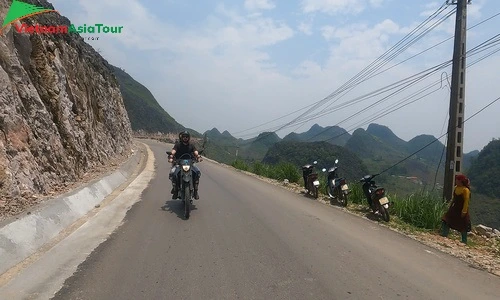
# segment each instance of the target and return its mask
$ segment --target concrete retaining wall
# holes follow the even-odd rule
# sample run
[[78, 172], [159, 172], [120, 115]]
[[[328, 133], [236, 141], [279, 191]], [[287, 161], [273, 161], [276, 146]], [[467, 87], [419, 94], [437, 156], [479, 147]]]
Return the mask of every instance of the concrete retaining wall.
[[78, 189], [45, 202], [37, 207], [29, 213], [24, 213], [15, 220], [0, 224], [0, 274], [2, 274], [31, 255], [73, 223], [85, 215], [101, 202], [117, 188], [128, 180], [135, 173], [136, 169], [144, 167], [144, 163], [147, 159], [140, 159], [147, 156], [147, 152], [143, 144], [138, 143], [132, 156], [117, 170]]

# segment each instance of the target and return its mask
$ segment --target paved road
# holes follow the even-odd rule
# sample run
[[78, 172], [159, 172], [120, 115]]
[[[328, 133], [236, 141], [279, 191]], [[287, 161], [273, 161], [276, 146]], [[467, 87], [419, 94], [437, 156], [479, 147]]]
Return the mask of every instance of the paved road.
[[100, 245], [65, 283], [53, 299], [309, 299], [500, 299], [500, 278], [469, 267], [465, 263], [373, 223], [248, 176], [207, 161], [198, 164], [203, 173], [200, 185], [200, 198], [190, 220], [183, 220], [181, 200], [169, 200], [171, 184], [167, 182], [168, 174], [164, 144], [148, 142], [156, 157], [156, 175], [142, 195], [142, 200], [133, 206], [127, 215], [125, 223], [105, 242]]

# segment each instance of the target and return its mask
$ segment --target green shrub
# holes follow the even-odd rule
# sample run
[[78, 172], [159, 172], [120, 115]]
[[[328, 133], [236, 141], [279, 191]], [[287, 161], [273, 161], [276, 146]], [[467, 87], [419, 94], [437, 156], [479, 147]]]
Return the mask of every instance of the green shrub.
[[389, 198], [392, 202], [391, 213], [399, 217], [401, 220], [414, 226], [420, 228], [432, 230], [440, 228], [441, 222], [441, 218], [447, 209], [447, 205], [438, 194], [422, 191], [406, 197], [400, 198], [396, 196], [393, 196]]
[[249, 167], [244, 161], [237, 159], [231, 164], [234, 168], [239, 169], [245, 171], [249, 171]]
[[362, 185], [358, 183], [355, 183], [351, 184], [347, 181], [348, 187], [349, 185], [350, 192], [348, 201], [352, 203], [359, 204], [364, 204], [368, 205], [366, 198], [362, 190]]
[[301, 177], [301, 175], [295, 165], [288, 163], [281, 163], [274, 167], [274, 173], [275, 179], [280, 180], [288, 179], [290, 181], [288, 182], [298, 183]]
[[258, 162], [254, 162], [252, 166], [252, 173], [253, 173], [260, 176], [267, 176], [269, 172], [269, 168], [267, 165], [261, 164], [263, 163], [256, 161]]

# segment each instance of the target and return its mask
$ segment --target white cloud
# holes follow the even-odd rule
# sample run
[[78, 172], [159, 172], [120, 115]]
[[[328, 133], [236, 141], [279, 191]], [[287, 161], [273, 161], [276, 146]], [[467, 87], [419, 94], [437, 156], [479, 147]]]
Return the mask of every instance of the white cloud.
[[310, 23], [301, 22], [298, 27], [298, 30], [303, 33], [307, 35], [312, 35], [313, 33], [312, 28], [312, 24]]
[[304, 13], [320, 12], [330, 14], [357, 14], [365, 10], [369, 6], [376, 8], [381, 7], [386, 0], [301, 0], [301, 7]]
[[251, 10], [269, 10], [275, 8], [275, 4], [270, 0], [245, 0], [244, 5], [246, 9]]
[[301, 0], [301, 7], [304, 13], [320, 12], [330, 14], [357, 14], [365, 10], [369, 6], [376, 7], [381, 7], [385, 0]]
[[322, 27], [322, 34], [326, 41], [334, 42], [336, 46], [333, 51], [333, 55], [340, 58], [340, 57], [344, 56], [346, 59], [350, 57], [355, 58], [374, 58], [381, 54], [385, 51], [389, 41], [389, 36], [400, 33], [402, 32], [399, 26], [391, 20], [385, 20], [373, 26], [370, 26], [366, 24], [352, 24], [342, 28], [336, 28], [332, 26], [326, 26]]
[[309, 78], [318, 74], [322, 72], [322, 70], [321, 66], [317, 63], [313, 61], [305, 60], [307, 61], [302, 62], [292, 73], [295, 75], [302, 76], [306, 76], [304, 77]]
[[385, 0], [370, 0], [370, 2], [371, 6], [375, 7], [379, 7], [382, 6], [382, 5], [384, 1]]
[[333, 37], [335, 32], [335, 27], [327, 25], [322, 27], [321, 30], [322, 35], [326, 41], [330, 41]]
[[364, 9], [363, 0], [302, 0], [302, 8], [305, 13], [309, 13], [317, 11], [332, 14], [342, 14], [353, 13], [355, 14], [360, 12]]

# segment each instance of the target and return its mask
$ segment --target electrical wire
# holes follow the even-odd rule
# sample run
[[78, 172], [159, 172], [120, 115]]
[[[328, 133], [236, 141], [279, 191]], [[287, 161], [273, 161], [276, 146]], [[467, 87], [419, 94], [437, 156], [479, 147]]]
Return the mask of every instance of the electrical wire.
[[[332, 137], [326, 140], [322, 140], [327, 142], [333, 140], [353, 131], [358, 128], [368, 124], [379, 118], [387, 115], [403, 107], [403, 106], [396, 109], [394, 109], [376, 117], [374, 117], [364, 122], [353, 125], [352, 128], [338, 135]], [[500, 48], [487, 54], [473, 62], [469, 63], [466, 68], [468, 68], [480, 62], [490, 56], [500, 51]], [[440, 83], [439, 81], [435, 83], [427, 86], [423, 88], [418, 92], [413, 95], [414, 96], [418, 94], [423, 91], [425, 91], [435, 85], [439, 85]], [[327, 128], [318, 134], [304, 141], [306, 142], [309, 141], [323, 133], [330, 128], [334, 126], [339, 126], [340, 122], [336, 124]], [[441, 89], [437, 89], [420, 98], [404, 105], [405, 106], [412, 103], [440, 90]], [[477, 52], [473, 54], [481, 53]], [[402, 103], [400, 101], [398, 104]]]
[[[351, 88], [356, 85], [351, 85], [354, 81], [361, 77], [365, 71], [369, 69], [372, 65], [376, 65], [380, 63], [378, 62], [383, 59], [388, 55], [392, 58], [396, 56], [404, 50], [398, 49], [397, 47], [411, 37], [413, 33], [417, 31], [423, 27], [438, 16], [442, 12], [446, 9], [446, 3], [443, 3], [439, 8], [424, 21], [410, 32], [406, 36], [387, 51], [359, 73], [334, 92], [327, 97], [313, 104], [311, 108], [291, 121], [279, 127], [276, 131], [278, 131], [296, 122], [299, 118], [303, 117], [318, 107], [329, 101], [333, 97], [344, 91], [347, 88]], [[426, 29], [426, 30], [415, 38], [414, 38], [407, 44], [404, 46], [407, 47], [421, 38], [421, 37], [429, 32], [437, 26], [435, 23], [429, 27], [432, 29]], [[449, 13], [439, 21], [441, 22], [436, 23], [439, 24], [449, 17], [453, 13]], [[390, 53], [393, 49], [397, 49], [398, 53], [395, 55]], [[385, 59], [386, 64], [391, 59]], [[262, 125], [259, 125], [252, 128], [260, 127]], [[244, 132], [249, 130], [239, 131]]]
[[[403, 162], [407, 160], [413, 156], [437, 141], [442, 137], [448, 134], [449, 134], [449, 129], [446, 133], [435, 139], [434, 140], [418, 150], [414, 152], [402, 160], [378, 173], [377, 175], [383, 174], [392, 168]], [[483, 111], [488, 107], [492, 105], [499, 100], [500, 100], [500, 96], [494, 100], [475, 113], [465, 120], [457, 125], [457, 128], [478, 114]]]
[[[499, 43], [499, 35], [497, 35], [491, 38], [470, 50], [466, 54], [467, 58], [468, 57], [475, 55], [488, 49], [494, 46]], [[434, 71], [437, 71], [450, 65], [453, 62], [451, 60], [435, 66], [419, 73], [411, 76], [403, 80], [399, 81], [400, 82], [410, 79], [424, 72], [434, 69]], [[468, 67], [469, 67], [490, 56], [499, 51], [500, 48], [489, 53], [483, 57], [474, 62], [469, 64]], [[337, 126], [343, 122], [359, 114], [355, 113], [348, 118], [332, 126]], [[325, 132], [321, 132], [310, 138], [311, 139], [324, 133]], [[354, 99], [355, 101], [370, 94]], [[319, 115], [318, 117], [324, 116], [330, 112]], [[434, 85], [427, 86], [428, 88], [437, 84], [432, 84]], [[313, 118], [304, 121], [306, 122], [309, 121]], [[427, 74], [428, 75], [435, 72], [432, 72]], [[376, 91], [383, 90], [380, 89]]]
[[[400, 62], [369, 77], [360, 82], [365, 81], [381, 74], [401, 64], [422, 54], [440, 45], [453, 38], [452, 36], [420, 52]], [[263, 126], [291, 115], [295, 113], [305, 109], [312, 105], [307, 106], [286, 115], [273, 120], [253, 127], [242, 131], [236, 132], [235, 134], [244, 132]], [[468, 28], [467, 31], [472, 29], [485, 23], [500, 15], [500, 12], [495, 14]], [[278, 125], [263, 131], [271, 131], [275, 132], [279, 130], [282, 125]], [[251, 136], [257, 133], [251, 133], [244, 136]], [[313, 105], [320, 103], [323, 99], [312, 104]], [[436, 11], [439, 11], [444, 7], [442, 6]]]
[[[434, 73], [440, 69], [451, 64], [451, 60], [435, 66], [416, 74], [392, 84], [385, 88], [389, 91], [389, 90], [394, 89], [389, 87], [395, 86], [397, 87], [402, 85], [409, 80], [413, 80], [413, 82], [408, 83], [402, 88], [390, 95], [394, 95], [401, 91], [401, 90], [410, 86], [416, 82], [421, 80], [432, 73]], [[396, 111], [429, 95], [439, 90], [439, 88], [415, 100], [395, 108], [380, 115], [380, 114], [361, 124], [354, 125], [356, 128], [370, 123], [377, 119]], [[496, 49], [473, 62], [468, 64], [467, 69], [481, 61], [499, 51], [500, 49]], [[385, 89], [381, 88], [371, 93], [357, 98], [356, 100], [361, 101], [371, 94], [377, 95]], [[471, 54], [465, 54], [468, 56], [472, 56], [482, 52], [484, 50], [479, 47], [474, 47]], [[415, 96], [421, 92], [427, 90], [433, 86], [439, 84], [440, 80], [438, 82], [427, 86], [423, 88], [418, 92], [412, 95]], [[329, 130], [332, 127], [328, 127], [314, 136], [305, 141], [309, 141]], [[326, 140], [324, 141], [330, 141], [346, 134], [351, 131], [350, 130]], [[332, 126], [337, 126], [343, 122], [359, 114], [358, 112]], [[487, 43], [482, 43], [481, 47], [488, 49], [490, 45]], [[489, 43], [493, 43], [496, 42], [492, 37]], [[302, 124], [311, 120], [307, 119], [302, 121]], [[401, 100], [397, 105], [402, 104]], [[249, 144], [256, 141], [252, 140]], [[370, 105], [372, 108], [375, 104]], [[377, 101], [378, 103], [384, 99]], [[240, 145], [244, 146], [245, 144]], [[384, 98], [390, 97], [388, 96]]]

